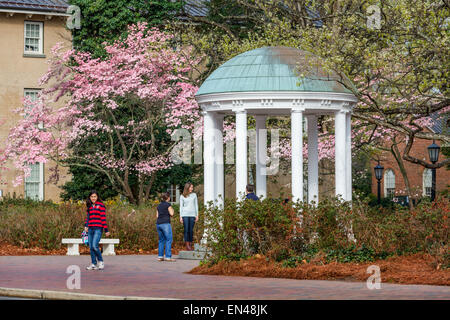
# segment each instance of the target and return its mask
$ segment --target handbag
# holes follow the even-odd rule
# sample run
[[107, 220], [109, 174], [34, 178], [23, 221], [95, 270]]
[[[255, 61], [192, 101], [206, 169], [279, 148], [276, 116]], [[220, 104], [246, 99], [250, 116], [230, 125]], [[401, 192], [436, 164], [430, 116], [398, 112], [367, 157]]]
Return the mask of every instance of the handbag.
[[82, 234], [81, 235], [82, 240], [85, 245], [88, 245], [89, 241], [88, 237], [88, 233], [87, 232], [83, 230]]

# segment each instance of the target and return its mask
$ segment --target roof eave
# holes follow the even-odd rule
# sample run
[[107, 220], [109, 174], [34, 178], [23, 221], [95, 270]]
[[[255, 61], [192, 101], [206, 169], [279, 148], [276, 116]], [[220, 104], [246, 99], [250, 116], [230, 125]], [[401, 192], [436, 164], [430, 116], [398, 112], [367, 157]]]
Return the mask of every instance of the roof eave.
[[34, 10], [11, 8], [0, 7], [0, 12], [10, 13], [17, 14], [22, 14], [31, 15], [29, 14], [36, 15], [43, 15], [62, 16], [68, 17], [72, 15], [65, 12], [66, 11], [61, 11], [41, 10], [34, 9]]

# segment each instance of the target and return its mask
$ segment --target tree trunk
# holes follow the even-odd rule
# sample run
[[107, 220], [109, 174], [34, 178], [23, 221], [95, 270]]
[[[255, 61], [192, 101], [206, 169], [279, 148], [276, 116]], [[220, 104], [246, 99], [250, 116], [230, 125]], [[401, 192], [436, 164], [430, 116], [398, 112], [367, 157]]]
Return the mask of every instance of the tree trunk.
[[400, 153], [394, 136], [393, 142], [394, 142], [391, 146], [391, 152], [396, 160], [403, 178], [405, 183], [406, 191], [407, 194], [409, 199], [409, 208], [412, 209], [413, 207], [412, 195], [410, 185], [409, 179]]
[[156, 173], [152, 174], [148, 185], [146, 186], [145, 191], [145, 199], [143, 200], [148, 200], [149, 198], [151, 189], [153, 185], [154, 181], [156, 177]]

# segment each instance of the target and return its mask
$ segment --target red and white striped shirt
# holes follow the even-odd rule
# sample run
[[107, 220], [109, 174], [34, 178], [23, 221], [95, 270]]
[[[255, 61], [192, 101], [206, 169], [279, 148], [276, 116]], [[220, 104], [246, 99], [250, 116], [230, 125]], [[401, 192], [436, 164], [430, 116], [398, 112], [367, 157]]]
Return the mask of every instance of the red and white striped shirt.
[[85, 227], [97, 227], [104, 228], [105, 232], [108, 232], [108, 228], [106, 222], [106, 208], [103, 203], [96, 201], [87, 211], [87, 215], [85, 225]]

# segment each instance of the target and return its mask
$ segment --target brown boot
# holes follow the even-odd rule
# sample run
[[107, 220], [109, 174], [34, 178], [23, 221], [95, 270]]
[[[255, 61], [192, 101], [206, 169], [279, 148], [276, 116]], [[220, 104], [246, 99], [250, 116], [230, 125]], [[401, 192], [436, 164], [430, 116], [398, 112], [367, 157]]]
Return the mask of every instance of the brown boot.
[[186, 249], [187, 251], [191, 251], [190, 248], [189, 242], [185, 242]]
[[194, 251], [193, 242], [189, 242], [190, 251]]

